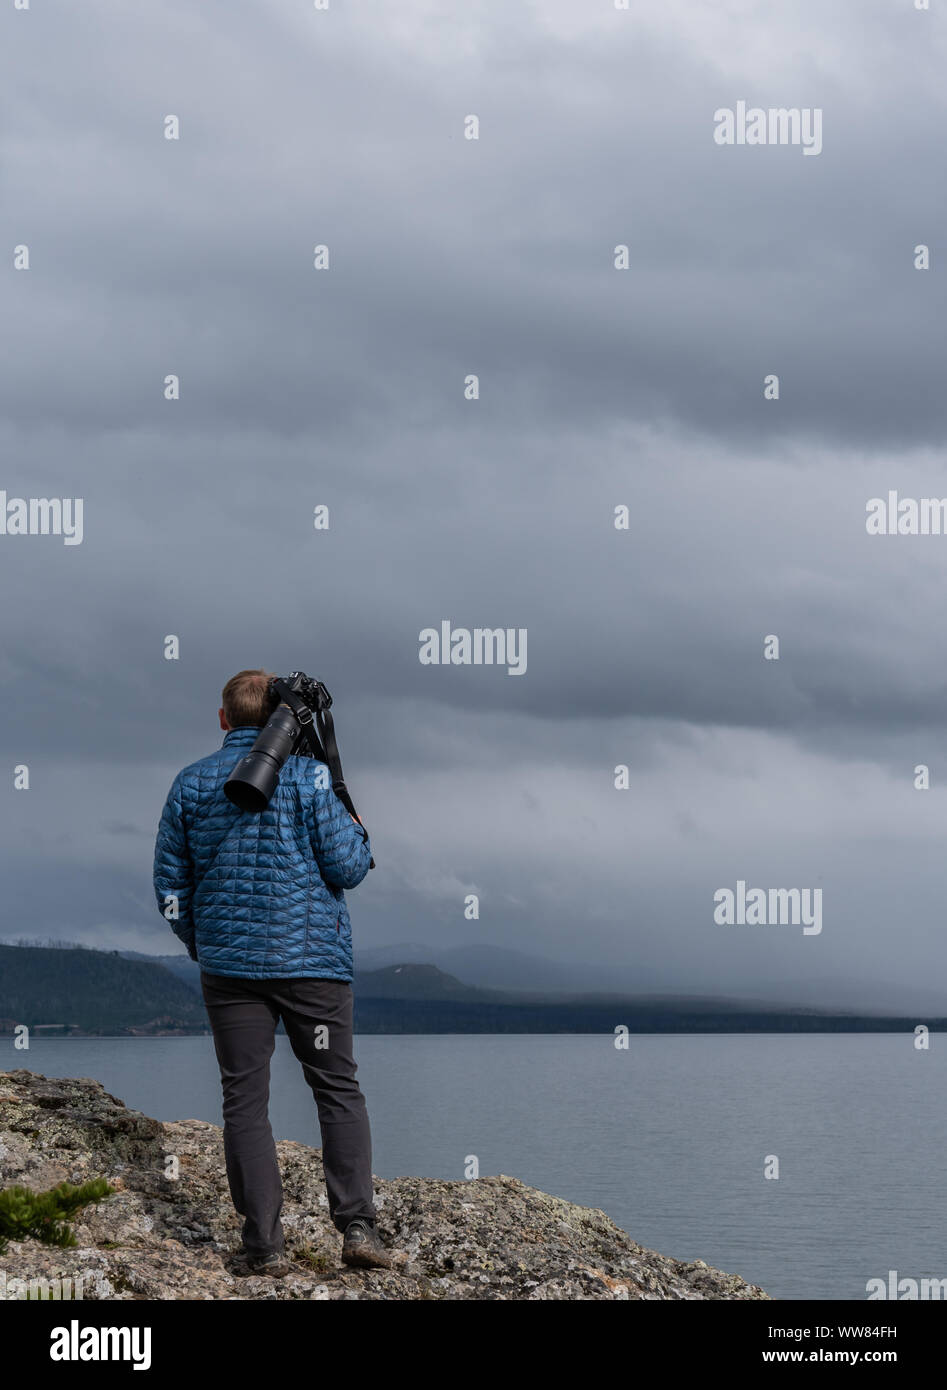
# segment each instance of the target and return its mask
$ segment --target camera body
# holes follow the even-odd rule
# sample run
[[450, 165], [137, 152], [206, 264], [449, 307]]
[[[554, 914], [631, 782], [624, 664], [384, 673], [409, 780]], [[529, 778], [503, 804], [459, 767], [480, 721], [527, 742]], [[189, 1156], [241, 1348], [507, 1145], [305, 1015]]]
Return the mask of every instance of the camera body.
[[311, 738], [313, 716], [323, 716], [332, 705], [331, 695], [323, 684], [300, 671], [295, 671], [285, 678], [276, 678], [269, 683], [268, 694], [273, 710], [249, 753], [237, 763], [223, 788], [228, 799], [241, 810], [259, 813], [264, 810], [275, 790], [282, 766], [290, 755], [319, 756], [322, 751], [317, 739]]
[[285, 678], [277, 678], [270, 682], [268, 693], [274, 712], [284, 700], [286, 691], [298, 697], [312, 713], [322, 712], [331, 708], [332, 698], [324, 684], [299, 671], [295, 671]]

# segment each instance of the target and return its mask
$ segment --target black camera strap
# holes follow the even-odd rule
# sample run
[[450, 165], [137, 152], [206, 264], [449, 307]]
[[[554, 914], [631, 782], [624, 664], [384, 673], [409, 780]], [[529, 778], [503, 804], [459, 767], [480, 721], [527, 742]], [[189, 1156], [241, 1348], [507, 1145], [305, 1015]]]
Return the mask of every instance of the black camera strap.
[[[302, 735], [314, 757], [328, 766], [332, 780], [332, 787], [338, 798], [358, 823], [366, 840], [367, 832], [361, 822], [343, 777], [341, 759], [334, 729], [334, 723], [328, 706], [316, 711], [315, 718], [311, 709], [282, 679], [276, 679], [271, 683], [283, 702], [289, 706], [301, 727]], [[374, 869], [375, 863], [372, 857], [369, 867]], [[331, 703], [331, 698], [326, 690], [326, 698]]]

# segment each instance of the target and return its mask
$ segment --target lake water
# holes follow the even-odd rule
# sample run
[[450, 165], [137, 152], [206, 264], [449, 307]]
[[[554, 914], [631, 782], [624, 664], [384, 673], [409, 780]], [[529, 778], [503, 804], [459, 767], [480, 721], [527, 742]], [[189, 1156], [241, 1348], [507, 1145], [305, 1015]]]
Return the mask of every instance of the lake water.
[[[463, 1178], [466, 1155], [477, 1155], [481, 1175], [503, 1173], [574, 1202], [603, 1209], [640, 1244], [685, 1260], [698, 1258], [759, 1284], [776, 1298], [866, 1299], [866, 1281], [897, 1269], [900, 1278], [947, 1277], [947, 1205], [944, 1201], [943, 1155], [947, 1150], [947, 1037], [933, 1034], [930, 1052], [915, 1051], [912, 1036], [888, 1035], [632, 1036], [629, 1051], [617, 1051], [609, 1036], [363, 1036], [356, 1039], [359, 1076], [371, 1113], [376, 1174]], [[210, 1037], [171, 1039], [39, 1039], [25, 1052], [7, 1052], [4, 1068], [23, 1066], [50, 1076], [93, 1076], [129, 1105], [163, 1120], [198, 1118], [220, 1123], [220, 1097]], [[276, 1136], [319, 1145], [314, 1105], [285, 1037], [279, 1037], [272, 1065], [271, 1118]], [[779, 1157], [779, 1180], [763, 1178], [766, 1155]]]

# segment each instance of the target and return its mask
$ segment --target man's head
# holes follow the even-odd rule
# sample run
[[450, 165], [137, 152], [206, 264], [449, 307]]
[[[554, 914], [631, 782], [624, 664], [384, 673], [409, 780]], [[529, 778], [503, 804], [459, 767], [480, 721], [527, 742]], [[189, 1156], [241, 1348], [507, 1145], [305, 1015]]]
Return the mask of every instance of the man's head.
[[220, 728], [226, 730], [246, 726], [263, 726], [267, 722], [273, 707], [267, 692], [270, 681], [276, 677], [262, 668], [241, 671], [227, 682], [222, 691], [222, 706], [219, 711]]

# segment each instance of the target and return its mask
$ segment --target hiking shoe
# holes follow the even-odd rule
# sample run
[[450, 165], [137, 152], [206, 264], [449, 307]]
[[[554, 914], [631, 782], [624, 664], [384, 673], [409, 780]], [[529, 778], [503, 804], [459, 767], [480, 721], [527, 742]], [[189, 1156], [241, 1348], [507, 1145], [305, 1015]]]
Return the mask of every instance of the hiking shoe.
[[375, 1227], [365, 1220], [356, 1218], [347, 1225], [344, 1235], [342, 1257], [343, 1263], [354, 1267], [367, 1268], [391, 1268], [393, 1262], [391, 1256], [382, 1243]]
[[266, 1255], [260, 1256], [246, 1256], [246, 1262], [250, 1274], [278, 1278], [284, 1278], [290, 1271], [290, 1263], [283, 1252], [277, 1252]]

